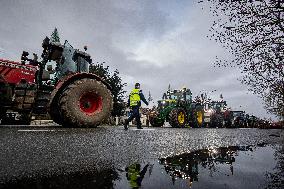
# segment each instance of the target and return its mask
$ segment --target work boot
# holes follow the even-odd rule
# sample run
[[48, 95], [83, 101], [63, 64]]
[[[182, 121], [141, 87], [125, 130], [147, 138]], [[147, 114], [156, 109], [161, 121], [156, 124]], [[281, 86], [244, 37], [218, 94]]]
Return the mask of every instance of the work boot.
[[125, 120], [124, 127], [125, 130], [128, 130], [128, 125], [127, 120]]

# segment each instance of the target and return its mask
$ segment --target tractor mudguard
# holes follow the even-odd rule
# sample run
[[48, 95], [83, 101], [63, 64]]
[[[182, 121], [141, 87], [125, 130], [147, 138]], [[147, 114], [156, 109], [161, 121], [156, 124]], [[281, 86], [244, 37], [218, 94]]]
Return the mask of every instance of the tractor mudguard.
[[50, 101], [48, 105], [48, 111], [50, 111], [50, 107], [51, 109], [53, 103], [57, 103], [56, 102], [60, 96], [60, 95], [65, 88], [67, 86], [71, 83], [75, 81], [76, 80], [85, 78], [89, 78], [94, 79], [100, 81], [111, 91], [112, 91], [112, 89], [110, 85], [101, 78], [98, 76], [94, 74], [88, 73], [76, 73], [74, 74], [68, 75], [59, 80], [56, 85], [54, 90], [52, 91]]

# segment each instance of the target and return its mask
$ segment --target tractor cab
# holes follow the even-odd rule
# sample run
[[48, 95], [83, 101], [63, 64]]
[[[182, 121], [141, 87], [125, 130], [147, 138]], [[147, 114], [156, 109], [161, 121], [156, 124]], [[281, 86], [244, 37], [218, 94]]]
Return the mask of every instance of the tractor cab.
[[58, 80], [64, 76], [69, 74], [70, 73], [76, 73], [89, 72], [89, 65], [92, 61], [90, 57], [87, 53], [77, 50], [72, 47], [67, 40], [66, 40], [63, 47], [63, 50], [61, 58], [61, 63], [58, 64], [56, 72]]
[[[73, 48], [73, 47], [66, 39], [64, 45], [59, 44], [61, 43], [55, 42], [51, 42], [50, 43], [49, 38], [45, 38], [42, 45], [44, 49], [42, 54], [42, 58], [47, 62], [48, 61], [56, 61], [55, 78], [56, 80], [60, 79], [65, 76], [71, 73], [80, 73], [84, 72], [89, 73], [89, 64], [91, 64], [92, 60], [90, 55], [85, 52]], [[84, 50], [87, 50], [86, 46]]]
[[239, 118], [244, 118], [245, 114], [245, 112], [243, 111], [232, 111], [232, 114], [234, 118], [241, 117]]
[[162, 98], [163, 100], [167, 100], [184, 101], [190, 101], [191, 103], [192, 99], [192, 94], [190, 89], [183, 88], [182, 90], [175, 90], [171, 91], [169, 90], [165, 93], [164, 94]]
[[236, 127], [244, 127], [245, 125], [245, 112], [243, 111], [231, 111], [231, 114], [232, 122], [235, 128]]
[[192, 94], [190, 89], [183, 88], [182, 90], [174, 90], [172, 96], [172, 98], [177, 100], [180, 101], [187, 102], [191, 102], [192, 100]]
[[209, 106], [211, 107], [209, 108], [211, 108], [217, 112], [225, 112], [227, 108], [227, 104], [226, 101], [212, 101]]
[[163, 109], [169, 106], [174, 106], [179, 105], [179, 106], [187, 104], [190, 104], [192, 101], [192, 94], [190, 89], [183, 88], [182, 90], [177, 90], [169, 91], [168, 89], [167, 93], [164, 93], [162, 100], [158, 100], [158, 107], [159, 109]]
[[174, 100], [176, 101], [191, 102], [192, 100], [192, 94], [190, 89], [183, 88], [182, 90], [178, 90], [168, 91], [167, 93], [167, 97], [166, 99]]

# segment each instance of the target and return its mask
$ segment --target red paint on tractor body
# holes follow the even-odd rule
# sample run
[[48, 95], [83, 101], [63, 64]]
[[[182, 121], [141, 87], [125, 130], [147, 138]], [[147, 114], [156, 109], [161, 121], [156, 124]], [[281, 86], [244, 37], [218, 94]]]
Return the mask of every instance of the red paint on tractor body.
[[23, 65], [20, 63], [7, 60], [0, 59], [0, 75], [4, 78], [6, 82], [11, 84], [15, 84], [19, 83], [22, 79], [24, 79], [30, 83], [35, 83], [35, 76], [37, 69], [37, 67], [36, 66], [28, 65]]

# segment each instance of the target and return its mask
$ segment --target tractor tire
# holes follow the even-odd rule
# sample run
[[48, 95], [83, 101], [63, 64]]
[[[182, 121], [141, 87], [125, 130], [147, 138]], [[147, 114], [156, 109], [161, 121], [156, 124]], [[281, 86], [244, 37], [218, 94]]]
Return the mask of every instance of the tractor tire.
[[153, 127], [162, 127], [164, 124], [164, 120], [157, 117], [151, 117], [150, 115], [149, 119], [150, 123], [152, 126]]
[[212, 128], [217, 128], [215, 127], [222, 128], [223, 126], [223, 119], [222, 115], [218, 114], [216, 114], [211, 117], [210, 126]]
[[196, 114], [196, 121], [195, 125], [198, 129], [199, 128], [204, 126], [204, 115], [202, 110], [197, 110], [195, 114]]
[[182, 108], [175, 108], [173, 109], [172, 109], [169, 115], [169, 122], [172, 127], [179, 128], [183, 128], [185, 126], [187, 118], [185, 110]]
[[59, 101], [59, 105], [58, 109], [60, 110], [62, 125], [66, 127], [95, 127], [110, 116], [113, 106], [113, 102], [111, 93], [104, 84], [97, 80], [88, 78], [83, 78], [85, 79], [80, 79], [70, 84], [66, 88], [63, 92]]
[[52, 120], [56, 123], [60, 125], [63, 125], [63, 121], [61, 117], [60, 107], [59, 105], [59, 101], [61, 98], [62, 94], [60, 95], [59, 93], [58, 96], [55, 98], [53, 100], [49, 107], [48, 112]]
[[53, 121], [58, 124], [61, 125], [63, 124], [63, 121], [61, 117], [61, 113], [60, 113], [58, 100], [56, 100], [56, 101], [52, 103], [50, 107], [49, 114]]

